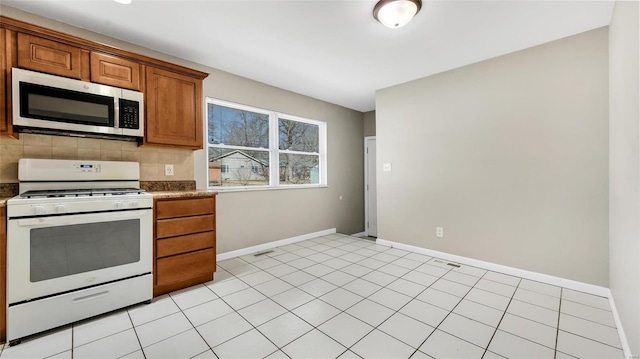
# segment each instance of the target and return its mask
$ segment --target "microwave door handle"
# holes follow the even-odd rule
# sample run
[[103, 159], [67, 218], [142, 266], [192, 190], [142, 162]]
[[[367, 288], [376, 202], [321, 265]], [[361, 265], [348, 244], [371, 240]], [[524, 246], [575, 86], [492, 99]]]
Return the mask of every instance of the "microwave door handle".
[[113, 127], [119, 131], [120, 131], [120, 113], [119, 102], [120, 104], [119, 98], [122, 96], [118, 95], [113, 97], [114, 101], [114, 125]]
[[67, 216], [58, 216], [34, 218], [17, 219], [18, 226], [23, 227], [48, 227], [89, 223], [106, 222], [111, 222], [119, 220], [141, 218], [149, 214], [150, 210], [135, 210], [131, 211], [108, 212], [85, 214], [74, 214]]

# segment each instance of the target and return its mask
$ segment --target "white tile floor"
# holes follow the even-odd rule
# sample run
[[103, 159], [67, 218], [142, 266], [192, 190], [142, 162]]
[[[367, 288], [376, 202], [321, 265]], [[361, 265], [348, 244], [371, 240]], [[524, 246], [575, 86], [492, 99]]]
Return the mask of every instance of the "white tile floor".
[[624, 358], [608, 299], [468, 266], [455, 267], [442, 260], [379, 245], [369, 240], [334, 234], [281, 247], [268, 254], [256, 257], [251, 255], [220, 262], [214, 281], [156, 298], [148, 305], [140, 305], [81, 322], [39, 335], [13, 347], [1, 348], [0, 359], [21, 358], [148, 358], [295, 358]]

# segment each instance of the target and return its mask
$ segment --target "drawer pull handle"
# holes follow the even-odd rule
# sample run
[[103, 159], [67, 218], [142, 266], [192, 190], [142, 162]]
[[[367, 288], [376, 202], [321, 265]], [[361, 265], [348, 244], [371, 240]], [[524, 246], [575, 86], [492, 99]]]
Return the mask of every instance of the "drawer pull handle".
[[81, 297], [75, 298], [72, 300], [74, 303], [78, 303], [90, 300], [96, 299], [103, 296], [107, 295], [110, 292], [108, 291], [105, 291], [101, 292], [85, 296]]

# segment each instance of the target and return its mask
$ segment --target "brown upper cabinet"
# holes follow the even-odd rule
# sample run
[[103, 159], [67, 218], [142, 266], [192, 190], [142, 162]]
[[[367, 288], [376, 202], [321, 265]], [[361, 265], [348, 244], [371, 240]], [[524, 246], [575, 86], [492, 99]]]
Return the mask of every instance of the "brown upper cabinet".
[[8, 128], [7, 105], [7, 96], [6, 89], [7, 83], [6, 79], [7, 77], [6, 72], [7, 64], [6, 66], [7, 59], [6, 48], [5, 29], [0, 28], [0, 107], [0, 132], [7, 132]]
[[99, 52], [91, 52], [90, 58], [91, 62], [91, 81], [93, 82], [139, 91], [141, 87], [140, 84], [140, 64], [134, 61], [117, 57]]
[[18, 65], [19, 67], [36, 71], [78, 79], [82, 79], [82, 65], [81, 61], [82, 53], [82, 49], [78, 47], [22, 33], [18, 33], [17, 37], [18, 51]]
[[203, 118], [202, 82], [209, 74], [81, 38], [17, 20], [0, 15], [0, 56], [0, 92], [2, 96], [2, 109], [0, 109], [0, 136], [15, 136], [12, 131], [11, 95], [11, 68], [16, 67], [143, 92], [145, 96], [145, 120], [146, 132], [143, 144], [180, 146], [196, 149], [202, 148]]
[[17, 49], [15, 32], [11, 30], [0, 27], [0, 92], [1, 94], [0, 99], [2, 108], [0, 110], [0, 136], [6, 136], [18, 138], [17, 134], [13, 133], [13, 128], [11, 119], [12, 105], [11, 101], [12, 97], [11, 78], [11, 68], [17, 65], [17, 56], [16, 49]]
[[152, 67], [147, 67], [146, 74], [145, 104], [146, 110], [146, 142], [150, 144], [157, 144], [176, 145], [197, 148], [202, 148], [202, 133], [203, 129], [202, 114], [202, 81], [188, 76]]

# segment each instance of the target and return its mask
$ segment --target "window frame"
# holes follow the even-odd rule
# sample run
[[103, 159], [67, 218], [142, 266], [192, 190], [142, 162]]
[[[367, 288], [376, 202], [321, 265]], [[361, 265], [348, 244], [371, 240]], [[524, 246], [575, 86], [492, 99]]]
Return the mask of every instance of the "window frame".
[[[209, 97], [205, 97], [205, 119], [204, 123], [205, 145], [204, 143], [206, 183], [208, 190], [225, 191], [243, 191], [277, 189], [328, 187], [327, 164], [327, 122], [311, 119], [256, 107], [227, 101]], [[213, 144], [209, 143], [209, 104], [251, 112], [268, 115], [269, 121], [268, 126], [269, 148]], [[269, 152], [269, 185], [238, 186], [211, 186], [209, 175], [209, 148], [236, 150], [255, 150]], [[285, 153], [318, 156], [319, 183], [299, 184], [280, 184], [280, 153]], [[279, 150], [279, 119], [305, 123], [318, 126], [318, 152], [309, 152], [285, 150]]]

